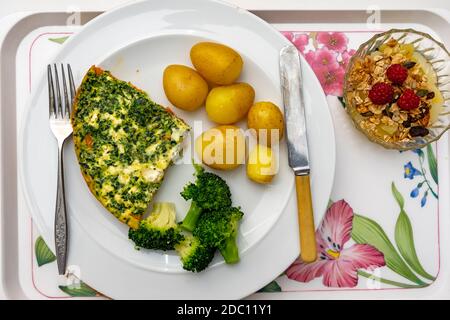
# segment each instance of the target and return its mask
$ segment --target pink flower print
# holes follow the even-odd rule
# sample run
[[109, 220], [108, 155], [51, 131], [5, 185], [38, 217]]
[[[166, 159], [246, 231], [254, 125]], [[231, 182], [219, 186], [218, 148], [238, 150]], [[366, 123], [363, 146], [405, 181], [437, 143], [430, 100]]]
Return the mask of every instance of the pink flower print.
[[341, 57], [341, 61], [339, 62], [341, 66], [345, 69], [347, 66], [351, 58], [356, 52], [356, 50], [352, 49], [348, 50], [346, 50], [342, 52]]
[[316, 232], [318, 259], [312, 263], [305, 263], [299, 258], [290, 266], [286, 272], [288, 278], [302, 282], [308, 282], [315, 278], [322, 276], [322, 281], [325, 286], [332, 287], [355, 287], [358, 283], [357, 269], [367, 269], [372, 270], [375, 268], [385, 266], [384, 255], [371, 245], [363, 244], [355, 244], [346, 248], [343, 247], [350, 239], [352, 229], [353, 211], [351, 207], [343, 200], [334, 203], [328, 210], [322, 222]]
[[322, 44], [329, 49], [338, 52], [343, 52], [347, 47], [348, 39], [345, 35], [344, 33], [336, 32], [318, 32], [316, 38], [318, 43]]
[[305, 53], [304, 56], [309, 65], [312, 67], [315, 65], [315, 51], [309, 51]]
[[283, 31], [281, 32], [283, 36], [287, 38], [290, 42], [293, 42], [294, 36], [293, 32], [285, 31]]
[[331, 68], [324, 66], [313, 66], [313, 70], [318, 78], [326, 95], [343, 96], [343, 85], [345, 73], [344, 69], [338, 65], [338, 68]]
[[295, 34], [293, 40], [291, 40], [298, 50], [303, 53], [305, 49], [309, 42], [309, 36], [306, 34]]
[[322, 48], [315, 51], [309, 51], [306, 58], [308, 62], [311, 66], [312, 68], [325, 66], [326, 67], [330, 69], [335, 69], [339, 67], [339, 64], [337, 60], [337, 56], [336, 52], [331, 51], [326, 48]]

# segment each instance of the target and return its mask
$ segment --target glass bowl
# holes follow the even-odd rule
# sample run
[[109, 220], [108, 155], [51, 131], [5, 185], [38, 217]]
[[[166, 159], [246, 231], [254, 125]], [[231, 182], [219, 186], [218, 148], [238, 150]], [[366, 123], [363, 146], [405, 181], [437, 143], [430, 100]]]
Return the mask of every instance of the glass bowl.
[[[378, 34], [373, 37], [368, 41], [362, 44], [351, 59], [347, 67], [344, 83], [344, 93], [343, 97], [346, 108], [357, 129], [361, 131], [372, 141], [379, 144], [388, 149], [407, 150], [422, 148], [428, 144], [437, 140], [450, 128], [450, 55], [444, 45], [434, 39], [428, 34], [410, 29], [393, 29], [386, 32]], [[434, 122], [428, 125], [429, 134], [423, 137], [413, 137], [406, 141], [385, 141], [383, 138], [369, 132], [360, 125], [365, 118], [356, 110], [355, 101], [348, 94], [353, 90], [349, 82], [349, 78], [350, 72], [353, 68], [356, 61], [362, 59], [392, 38], [396, 39], [399, 43], [406, 44], [412, 44], [417, 52], [421, 54], [433, 68], [437, 79], [436, 87], [441, 92], [444, 102], [442, 107]]]

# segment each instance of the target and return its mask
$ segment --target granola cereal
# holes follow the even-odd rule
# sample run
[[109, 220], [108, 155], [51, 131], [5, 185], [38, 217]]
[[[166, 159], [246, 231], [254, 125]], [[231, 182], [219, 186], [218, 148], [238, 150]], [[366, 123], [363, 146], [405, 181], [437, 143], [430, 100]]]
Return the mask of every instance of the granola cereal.
[[425, 136], [429, 134], [427, 127], [436, 119], [439, 109], [442, 105], [442, 96], [436, 85], [436, 75], [424, 57], [416, 51], [413, 44], [403, 44], [392, 38], [363, 58], [356, 59], [348, 75], [348, 89], [346, 93], [347, 100], [355, 106], [360, 127], [371, 135], [376, 136], [387, 142], [409, 141], [418, 136]]

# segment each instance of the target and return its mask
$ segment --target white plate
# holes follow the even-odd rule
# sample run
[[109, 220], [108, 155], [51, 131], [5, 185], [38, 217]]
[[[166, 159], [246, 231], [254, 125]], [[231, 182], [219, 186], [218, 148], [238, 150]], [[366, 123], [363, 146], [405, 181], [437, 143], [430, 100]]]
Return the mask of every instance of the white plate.
[[[66, 186], [70, 233], [69, 263], [80, 265], [84, 280], [111, 297], [239, 298], [262, 286], [290, 263], [298, 251], [297, 243], [283, 244], [284, 256], [290, 258], [279, 261], [264, 261], [264, 253], [256, 258], [254, 251], [261, 246], [260, 242], [277, 221], [284, 209], [289, 210], [292, 224], [296, 224], [295, 206], [287, 206], [292, 200], [293, 176], [287, 164], [285, 145], [283, 143], [280, 152], [280, 171], [271, 186], [259, 186], [247, 180], [244, 168], [228, 173], [219, 172], [230, 183], [234, 203], [241, 206], [245, 214], [240, 233], [241, 263], [234, 266], [226, 266], [218, 255], [208, 271], [196, 275], [183, 271], [176, 255], [143, 250], [137, 252], [127, 238], [127, 228], [106, 211], [89, 192], [81, 176], [72, 145], [67, 146], [65, 154]], [[69, 40], [54, 61], [71, 62], [77, 83], [91, 64], [98, 64], [112, 71], [118, 77], [132, 82], [149, 93], [154, 100], [164, 105], [169, 105], [163, 93], [161, 81], [162, 71], [166, 65], [173, 63], [189, 64], [189, 48], [196, 42], [203, 39], [226, 43], [242, 54], [245, 64], [241, 80], [250, 82], [256, 90], [256, 100], [270, 100], [282, 106], [278, 72], [278, 52], [288, 42], [272, 27], [246, 11], [222, 3], [200, 0], [170, 0], [160, 4], [153, 2], [141, 2], [120, 8], [96, 18]], [[56, 145], [48, 127], [46, 79], [44, 77], [32, 95], [21, 137], [23, 141], [20, 171], [27, 200], [34, 218], [47, 243], [53, 244], [53, 218], [56, 181]], [[335, 148], [332, 122], [321, 86], [304, 60], [303, 72], [312, 168], [312, 187], [316, 221], [320, 221], [328, 202], [334, 175]], [[189, 206], [177, 195], [184, 184], [192, 178], [192, 168], [189, 164], [171, 167], [156, 200], [175, 201], [180, 219]], [[176, 113], [192, 125], [194, 120], [203, 120], [205, 129], [213, 125], [207, 121], [203, 110], [192, 114], [175, 109]], [[266, 263], [272, 263], [269, 269], [277, 272], [259, 277], [253, 271]], [[227, 275], [231, 272], [240, 284], [232, 290]], [[278, 250], [280, 243], [266, 243], [265, 251]], [[163, 287], [152, 285], [162, 279], [168, 284]], [[115, 280], [125, 273], [126, 283]], [[129, 283], [133, 291], [125, 290]], [[99, 249], [103, 257], [97, 259]]]

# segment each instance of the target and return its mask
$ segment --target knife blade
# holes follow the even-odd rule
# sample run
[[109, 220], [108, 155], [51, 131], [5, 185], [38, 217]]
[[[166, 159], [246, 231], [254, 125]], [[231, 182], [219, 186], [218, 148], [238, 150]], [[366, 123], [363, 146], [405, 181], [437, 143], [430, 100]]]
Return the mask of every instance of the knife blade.
[[284, 106], [289, 165], [293, 170], [296, 175], [306, 175], [310, 173], [309, 156], [307, 136], [306, 126], [305, 111], [301, 86], [302, 82], [301, 75], [301, 68], [299, 56], [296, 47], [290, 45], [283, 48], [280, 53], [280, 72], [281, 84]]
[[289, 164], [295, 174], [297, 202], [300, 242], [300, 255], [303, 261], [307, 263], [315, 261], [317, 256], [316, 247], [314, 219], [309, 176], [310, 172], [310, 167], [306, 125], [306, 116], [302, 88], [301, 61], [296, 47], [289, 45], [281, 49], [280, 54], [280, 77], [284, 107], [284, 111]]

